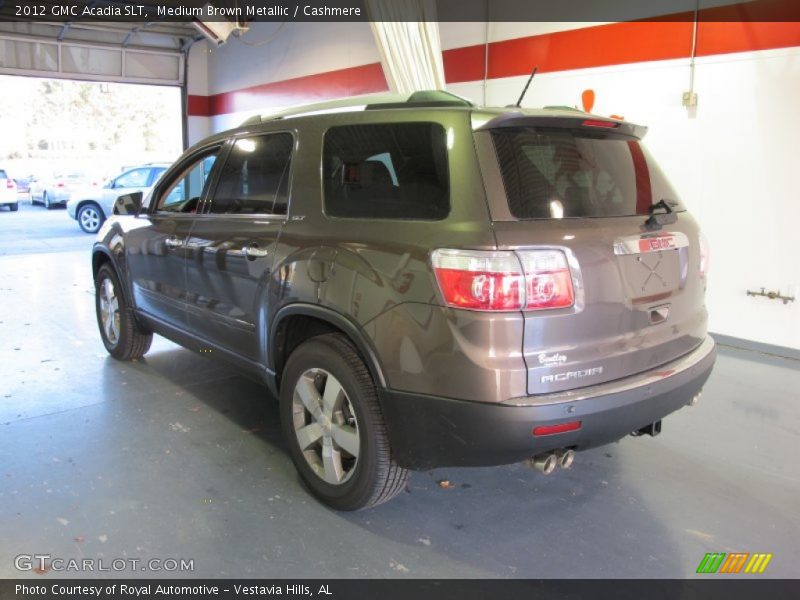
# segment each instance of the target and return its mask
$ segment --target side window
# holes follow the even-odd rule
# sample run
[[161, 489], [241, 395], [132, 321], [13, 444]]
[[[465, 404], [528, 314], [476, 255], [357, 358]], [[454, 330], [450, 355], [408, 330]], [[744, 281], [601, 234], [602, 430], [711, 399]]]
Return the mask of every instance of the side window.
[[205, 193], [211, 171], [216, 160], [220, 148], [216, 148], [209, 152], [199, 157], [189, 166], [180, 175], [160, 197], [156, 210], [157, 213], [193, 213], [197, 211], [199, 204]]
[[236, 141], [227, 160], [220, 173], [220, 177], [210, 207], [210, 212], [217, 214], [287, 214], [289, 175], [294, 137], [288, 133], [273, 134], [240, 139]]
[[433, 220], [444, 219], [450, 211], [448, 163], [447, 165], [447, 137], [443, 126], [433, 123], [396, 123], [392, 124], [368, 124], [333, 127], [325, 134], [323, 153], [323, 179], [326, 214], [337, 217]]
[[140, 188], [147, 187], [149, 176], [149, 169], [145, 168], [132, 170], [119, 176], [115, 181], [114, 188]]

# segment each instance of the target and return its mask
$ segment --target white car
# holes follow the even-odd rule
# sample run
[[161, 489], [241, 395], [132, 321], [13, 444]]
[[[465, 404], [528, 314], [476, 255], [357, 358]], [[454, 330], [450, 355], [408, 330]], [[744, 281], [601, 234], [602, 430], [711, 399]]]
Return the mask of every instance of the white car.
[[96, 233], [107, 218], [113, 214], [114, 203], [119, 196], [141, 191], [146, 194], [170, 164], [152, 163], [138, 167], [129, 169], [107, 182], [98, 193], [75, 192], [67, 203], [67, 210], [70, 217], [77, 220], [82, 230], [87, 233]]
[[93, 178], [87, 173], [83, 171], [70, 171], [55, 174], [51, 176], [32, 179], [30, 185], [30, 196], [31, 204], [42, 203], [48, 210], [60, 205], [64, 205], [75, 191], [99, 186], [99, 181]]
[[14, 180], [9, 176], [5, 170], [0, 169], [0, 206], [8, 206], [11, 211], [17, 211], [18, 209], [17, 186]]

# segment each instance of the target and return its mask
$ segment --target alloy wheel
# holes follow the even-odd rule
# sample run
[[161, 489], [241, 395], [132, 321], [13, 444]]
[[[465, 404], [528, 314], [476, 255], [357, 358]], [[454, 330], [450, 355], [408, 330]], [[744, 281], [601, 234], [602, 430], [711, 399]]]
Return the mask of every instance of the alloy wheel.
[[120, 323], [119, 303], [114, 285], [110, 278], [104, 278], [99, 289], [100, 311], [100, 315], [104, 333], [107, 339], [110, 344], [115, 344], [119, 341]]
[[81, 226], [88, 232], [95, 232], [99, 228], [100, 220], [100, 216], [97, 211], [97, 210], [91, 207], [86, 207], [81, 209], [79, 217]]
[[360, 442], [358, 423], [350, 400], [341, 383], [330, 373], [322, 369], [313, 368], [306, 371], [299, 377], [293, 393], [292, 408], [293, 427], [300, 449], [308, 464], [316, 475], [330, 485], [340, 485], [348, 481], [355, 471], [358, 461]]

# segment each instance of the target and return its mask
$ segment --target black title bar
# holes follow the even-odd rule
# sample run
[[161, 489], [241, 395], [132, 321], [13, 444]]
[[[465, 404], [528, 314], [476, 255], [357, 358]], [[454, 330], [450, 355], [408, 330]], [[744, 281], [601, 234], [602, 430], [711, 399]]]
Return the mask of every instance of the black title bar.
[[435, 20], [428, 15], [421, 19], [419, 14], [404, 12], [402, 7], [409, 4], [398, 4], [387, 13], [371, 11], [370, 0], [329, 0], [325, 1], [295, 0], [42, 0], [1, 0], [0, 5], [0, 21], [55, 22], [93, 21], [98, 22], [189, 22], [193, 20], [217, 21], [320, 22], [359, 21], [412, 21], [425, 20], [470, 22], [593, 22], [647, 20], [691, 21], [696, 17], [701, 21], [746, 21], [800, 22], [800, 3], [796, 0], [697, 0], [651, 0], [647, 2], [603, 0], [436, 0]]

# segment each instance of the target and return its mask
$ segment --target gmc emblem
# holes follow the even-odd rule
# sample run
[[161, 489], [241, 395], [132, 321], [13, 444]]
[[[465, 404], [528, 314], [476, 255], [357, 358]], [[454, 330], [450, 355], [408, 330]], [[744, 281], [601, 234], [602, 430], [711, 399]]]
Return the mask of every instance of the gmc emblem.
[[639, 249], [641, 253], [644, 253], [662, 250], [667, 250], [676, 248], [675, 241], [672, 236], [664, 236], [662, 237], [644, 238], [639, 240]]

